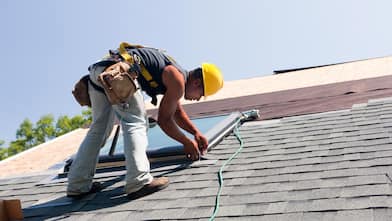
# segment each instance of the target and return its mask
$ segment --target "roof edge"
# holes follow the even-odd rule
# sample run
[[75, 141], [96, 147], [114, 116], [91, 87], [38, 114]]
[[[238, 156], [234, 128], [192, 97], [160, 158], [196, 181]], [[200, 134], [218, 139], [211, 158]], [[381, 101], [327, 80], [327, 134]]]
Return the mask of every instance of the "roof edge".
[[384, 58], [391, 57], [392, 55], [386, 55], [388, 56], [383, 56], [370, 58], [366, 58], [357, 60], [344, 61], [344, 62], [333, 63], [321, 65], [308, 66], [295, 68], [282, 69], [278, 70], [274, 70], [273, 73], [274, 75], [278, 74], [282, 74], [284, 73], [300, 71], [310, 69], [325, 67], [330, 66], [345, 64], [357, 62], [372, 60], [376, 59], [380, 59]]
[[73, 134], [77, 133], [81, 130], [86, 130], [83, 128], [79, 128], [72, 131], [55, 138], [46, 142], [33, 147], [21, 152], [17, 154], [0, 161], [0, 166], [1, 166], [9, 162], [25, 155], [29, 153], [45, 147], [46, 146], [50, 145], [53, 143], [58, 141], [62, 139], [66, 139], [69, 136], [73, 136]]
[[[252, 95], [296, 89], [353, 81], [357, 80], [361, 80], [391, 75], [392, 71], [392, 56], [384, 56], [386, 57], [372, 58], [361, 60], [341, 63], [333, 65], [325, 66], [292, 72], [262, 76], [225, 82], [225, 86], [217, 93], [209, 97], [205, 100], [200, 100], [198, 103]], [[156, 109], [157, 107], [146, 102], [146, 110]], [[192, 104], [197, 102], [182, 100], [182, 104]], [[253, 87], [249, 85], [258, 85]]]

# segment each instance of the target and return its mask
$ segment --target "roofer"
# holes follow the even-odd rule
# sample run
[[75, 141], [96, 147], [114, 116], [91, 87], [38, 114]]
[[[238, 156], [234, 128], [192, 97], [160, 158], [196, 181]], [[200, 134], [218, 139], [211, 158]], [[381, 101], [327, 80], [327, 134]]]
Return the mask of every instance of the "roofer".
[[[80, 197], [87, 194], [100, 191], [103, 187], [97, 182], [92, 182], [100, 149], [105, 143], [112, 130], [115, 115], [119, 120], [123, 131], [124, 151], [126, 162], [125, 192], [129, 198], [137, 198], [162, 189], [168, 186], [169, 180], [165, 177], [154, 178], [150, 173], [150, 166], [146, 151], [148, 145], [147, 134], [148, 122], [141, 90], [145, 91], [152, 99], [153, 104], [157, 104], [156, 95], [163, 94], [158, 111], [158, 123], [162, 130], [170, 137], [183, 144], [186, 157], [192, 160], [197, 160], [201, 154], [206, 152], [208, 145], [207, 139], [190, 120], [180, 103], [182, 96], [187, 100], [199, 100], [202, 96], [206, 97], [215, 93], [223, 87], [223, 78], [219, 69], [214, 64], [204, 63], [199, 67], [188, 72], [178, 65], [170, 56], [158, 49], [131, 45], [123, 42], [117, 50], [110, 50], [110, 55], [96, 63], [92, 64], [89, 68], [88, 94], [90, 98], [92, 110], [92, 123], [86, 136], [81, 144], [68, 174], [67, 197]], [[114, 70], [116, 66], [130, 76], [134, 76], [133, 80], [136, 90], [129, 96], [122, 100], [111, 93], [112, 87], [106, 88], [106, 76], [101, 77], [109, 70]], [[190, 139], [180, 131], [179, 127], [193, 135], [195, 139]], [[106, 93], [101, 93], [104, 87]]]

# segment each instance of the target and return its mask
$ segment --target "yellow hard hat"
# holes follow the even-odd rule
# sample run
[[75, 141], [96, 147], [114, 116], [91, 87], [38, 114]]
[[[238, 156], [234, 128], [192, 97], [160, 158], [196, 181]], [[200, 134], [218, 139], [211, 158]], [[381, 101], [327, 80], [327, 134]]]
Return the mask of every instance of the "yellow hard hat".
[[202, 71], [204, 87], [204, 96], [209, 96], [214, 94], [223, 87], [223, 77], [221, 72], [218, 67], [213, 64], [207, 63], [203, 63], [202, 66]]

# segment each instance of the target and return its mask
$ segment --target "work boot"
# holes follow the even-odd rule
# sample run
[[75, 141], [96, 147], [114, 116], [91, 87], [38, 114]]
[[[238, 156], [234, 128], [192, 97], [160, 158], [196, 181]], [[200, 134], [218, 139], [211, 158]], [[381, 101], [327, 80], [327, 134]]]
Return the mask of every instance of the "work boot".
[[154, 178], [152, 182], [143, 186], [141, 189], [135, 192], [127, 194], [127, 197], [132, 200], [140, 198], [148, 195], [163, 189], [167, 187], [169, 184], [169, 179], [166, 177], [162, 177], [158, 178]]
[[99, 182], [93, 182], [91, 187], [89, 191], [88, 192], [80, 193], [67, 192], [67, 197], [73, 198], [75, 199], [79, 199], [87, 195], [94, 193], [100, 192], [103, 188], [102, 184]]

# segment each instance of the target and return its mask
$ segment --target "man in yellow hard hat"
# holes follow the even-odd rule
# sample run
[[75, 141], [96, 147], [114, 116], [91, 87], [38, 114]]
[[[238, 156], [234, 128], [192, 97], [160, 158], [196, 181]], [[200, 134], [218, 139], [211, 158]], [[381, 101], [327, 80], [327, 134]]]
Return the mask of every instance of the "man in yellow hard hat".
[[[134, 83], [152, 98], [152, 103], [156, 105], [156, 95], [163, 94], [158, 113], [158, 123], [162, 130], [170, 137], [183, 144], [186, 157], [192, 160], [197, 160], [201, 154], [206, 152], [208, 145], [207, 139], [190, 120], [180, 103], [182, 97], [188, 100], [198, 100], [204, 96], [209, 96], [214, 94], [223, 87], [223, 77], [220, 71], [214, 64], [204, 63], [199, 67], [188, 72], [181, 67], [169, 56], [157, 49], [141, 47], [121, 47], [116, 50], [111, 50], [109, 57], [94, 64], [89, 67], [90, 76], [89, 87], [89, 93], [91, 102], [93, 121], [88, 132], [79, 149], [68, 174], [67, 197], [80, 197], [90, 193], [100, 191], [102, 188], [99, 183], [92, 182], [100, 148], [105, 142], [112, 129], [115, 115], [120, 121], [124, 138], [124, 151], [126, 162], [125, 193], [132, 199], [146, 195], [162, 189], [168, 186], [169, 180], [165, 177], [154, 178], [150, 173], [150, 165], [146, 153], [148, 143], [147, 134], [148, 122], [143, 97], [140, 90], [127, 98], [125, 103], [113, 105], [108, 101], [108, 96], [99, 89], [103, 86], [97, 77], [108, 67], [119, 62], [123, 62], [130, 66], [131, 71], [139, 73]], [[180, 131], [179, 127], [193, 135], [194, 139], [189, 138]], [[129, 57], [133, 62], [129, 63]]]

